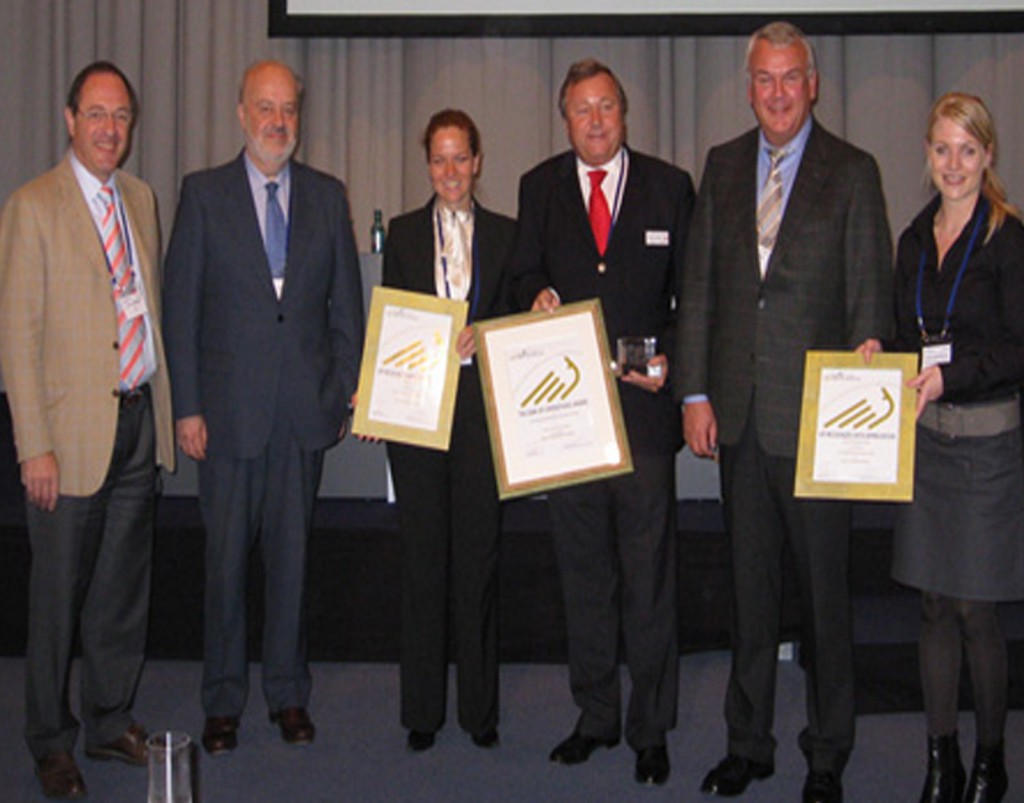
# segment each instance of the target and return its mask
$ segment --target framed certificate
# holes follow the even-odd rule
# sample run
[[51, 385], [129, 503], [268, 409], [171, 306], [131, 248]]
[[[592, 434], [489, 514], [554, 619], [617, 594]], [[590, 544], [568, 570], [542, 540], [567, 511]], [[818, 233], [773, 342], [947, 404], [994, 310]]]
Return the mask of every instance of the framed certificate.
[[449, 445], [460, 364], [455, 348], [458, 332], [465, 326], [468, 303], [390, 288], [373, 287], [358, 386], [358, 399], [353, 420], [353, 433], [445, 451]]
[[487, 418], [500, 498], [507, 499], [630, 472], [633, 468], [599, 300], [564, 305], [553, 313], [536, 312], [479, 322], [474, 327]]
[[912, 502], [916, 427], [915, 409], [916, 393], [905, 386], [906, 381], [917, 374], [917, 354], [877, 353], [866, 366], [861, 355], [853, 352], [808, 351], [805, 360], [805, 375], [794, 493], [798, 497]]

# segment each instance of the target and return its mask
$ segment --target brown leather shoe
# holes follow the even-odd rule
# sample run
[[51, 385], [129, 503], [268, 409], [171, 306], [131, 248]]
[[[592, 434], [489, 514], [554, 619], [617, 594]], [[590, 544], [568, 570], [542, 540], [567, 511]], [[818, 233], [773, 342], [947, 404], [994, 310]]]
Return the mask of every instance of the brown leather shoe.
[[237, 732], [239, 725], [239, 717], [208, 717], [205, 722], [201, 739], [203, 747], [209, 755], [214, 756], [225, 754], [236, 749], [238, 743]]
[[88, 758], [99, 760], [118, 760], [132, 765], [141, 766], [147, 766], [148, 753], [146, 745], [147, 734], [144, 728], [137, 724], [133, 724], [114, 740], [96, 746], [86, 747], [85, 754]]
[[45, 756], [37, 762], [36, 773], [39, 778], [43, 793], [47, 798], [58, 799], [77, 799], [85, 797], [87, 792], [84, 780], [71, 753], [66, 751], [59, 751]]
[[283, 739], [286, 743], [296, 745], [303, 745], [311, 743], [315, 736], [315, 727], [305, 708], [297, 707], [287, 707], [270, 714], [270, 721], [278, 725]]

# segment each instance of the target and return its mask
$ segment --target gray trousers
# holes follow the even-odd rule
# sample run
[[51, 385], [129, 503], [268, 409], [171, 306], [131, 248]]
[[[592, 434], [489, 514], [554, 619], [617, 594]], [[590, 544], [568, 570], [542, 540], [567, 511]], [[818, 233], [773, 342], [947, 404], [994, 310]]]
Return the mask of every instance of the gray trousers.
[[28, 504], [27, 521], [32, 553], [29, 593], [28, 641], [26, 651], [26, 742], [36, 761], [53, 752], [73, 750], [80, 727], [69, 706], [69, 676], [76, 631], [81, 638], [80, 711], [88, 747], [112, 741], [132, 724], [131, 710], [144, 659], [149, 609], [156, 473], [154, 431], [149, 393], [121, 409], [109, 470], [101, 489], [89, 497], [59, 496], [55, 511], [47, 512]]

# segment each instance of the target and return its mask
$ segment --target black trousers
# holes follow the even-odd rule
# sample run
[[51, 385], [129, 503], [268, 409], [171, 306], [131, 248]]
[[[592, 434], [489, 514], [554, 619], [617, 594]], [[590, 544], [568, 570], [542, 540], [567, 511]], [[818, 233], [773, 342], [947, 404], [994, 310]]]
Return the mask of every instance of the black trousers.
[[760, 446], [752, 412], [739, 443], [721, 448], [721, 477], [727, 528], [731, 539], [734, 595], [732, 626], [732, 664], [725, 705], [729, 752], [764, 763], [773, 763], [776, 743], [772, 735], [777, 659], [780, 632], [783, 552], [787, 547], [794, 561], [800, 601], [801, 625], [800, 656], [806, 675], [807, 725], [798, 740], [812, 770], [841, 773], [853, 747], [855, 718], [851, 620], [848, 583], [850, 514], [847, 503], [794, 498], [795, 458], [768, 456]]
[[55, 751], [73, 751], [80, 725], [69, 708], [68, 680], [75, 632], [79, 631], [82, 647], [80, 682], [80, 711], [88, 747], [114, 740], [133, 723], [131, 710], [144, 659], [149, 609], [156, 473], [154, 427], [148, 390], [130, 404], [122, 404], [108, 474], [99, 490], [89, 497], [60, 496], [52, 513], [27, 504], [27, 521], [32, 553], [29, 593], [28, 643], [26, 649], [26, 741], [36, 761]]
[[619, 671], [620, 632], [633, 685], [624, 728], [628, 743], [636, 750], [664, 744], [666, 732], [675, 726], [678, 694], [678, 665], [676, 531], [674, 455], [634, 455], [634, 473], [554, 491], [548, 498], [566, 613], [570, 685], [574, 701], [581, 711], [577, 727], [584, 735], [607, 739], [618, 738], [622, 729]]
[[307, 550], [314, 503], [321, 476], [323, 450], [303, 450], [292, 435], [285, 415], [279, 415], [264, 451], [250, 460], [211, 456], [199, 463], [199, 500], [205, 531], [204, 665], [202, 687], [202, 704], [206, 716], [240, 716], [246, 705], [248, 688], [246, 585], [249, 553], [258, 543], [265, 575], [264, 598], [262, 689], [270, 713], [286, 707], [307, 707], [311, 690], [311, 677], [308, 666], [305, 615], [305, 588], [307, 569]]
[[400, 651], [401, 721], [405, 728], [427, 732], [437, 731], [445, 720], [450, 610], [454, 627], [459, 726], [475, 736], [497, 727], [498, 718], [498, 590], [497, 567], [501, 517], [479, 381], [475, 367], [462, 367], [450, 444], [448, 452], [391, 443], [387, 447], [399, 510], [402, 546], [402, 590]]

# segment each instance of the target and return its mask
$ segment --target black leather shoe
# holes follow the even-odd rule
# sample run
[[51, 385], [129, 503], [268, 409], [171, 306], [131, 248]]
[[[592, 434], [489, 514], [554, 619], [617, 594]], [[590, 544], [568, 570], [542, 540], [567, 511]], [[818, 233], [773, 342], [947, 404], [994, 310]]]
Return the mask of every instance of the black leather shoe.
[[927, 771], [919, 803], [962, 803], [966, 781], [966, 773], [960, 756], [957, 733], [940, 736], [929, 735], [927, 740], [928, 750]]
[[838, 776], [830, 772], [822, 772], [810, 771], [807, 776], [802, 795], [802, 803], [842, 803], [843, 798], [842, 787]]
[[663, 785], [669, 777], [670, 765], [666, 748], [663, 744], [642, 749], [637, 752], [635, 768], [635, 778], [637, 782], [647, 785]]
[[988, 749], [978, 744], [970, 779], [964, 798], [964, 803], [998, 803], [1004, 799], [1008, 786], [1008, 779], [1005, 764], [1003, 743]]
[[415, 752], [422, 752], [427, 750], [434, 746], [435, 742], [435, 732], [410, 730], [407, 737], [407, 746], [410, 751]]
[[475, 746], [486, 749], [492, 748], [497, 746], [499, 741], [498, 731], [493, 728], [483, 733], [471, 735], [472, 741]]
[[733, 797], [742, 794], [753, 780], [764, 780], [774, 775], [774, 767], [770, 764], [755, 761], [733, 754], [729, 754], [705, 776], [700, 790], [705, 793], [725, 797]]
[[205, 722], [201, 739], [203, 747], [209, 755], [215, 756], [224, 754], [238, 748], [237, 732], [239, 725], [239, 717], [208, 717]]
[[316, 729], [305, 708], [301, 707], [286, 707], [270, 714], [270, 722], [278, 725], [283, 740], [287, 743], [293, 745], [306, 745], [312, 743], [315, 737]]
[[575, 730], [570, 736], [556, 746], [550, 754], [549, 759], [553, 762], [568, 765], [580, 764], [587, 761], [592, 753], [599, 747], [612, 748], [618, 744], [619, 738], [605, 739], [586, 736]]

